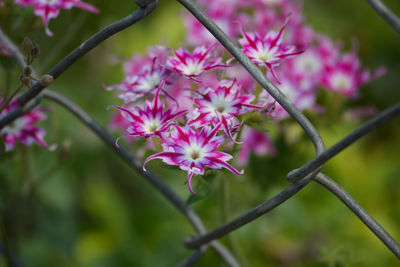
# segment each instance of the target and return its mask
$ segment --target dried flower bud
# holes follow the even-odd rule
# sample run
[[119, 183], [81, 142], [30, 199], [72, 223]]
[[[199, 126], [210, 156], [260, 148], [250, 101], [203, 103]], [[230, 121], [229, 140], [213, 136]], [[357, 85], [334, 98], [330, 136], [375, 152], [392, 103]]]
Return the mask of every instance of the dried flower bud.
[[31, 53], [33, 46], [32, 41], [28, 38], [30, 37], [25, 37], [22, 44], [24, 50], [26, 54], [27, 54]]
[[26, 66], [24, 69], [24, 72], [25, 76], [30, 76], [32, 73], [32, 68], [30, 66]]
[[42, 76], [40, 80], [40, 83], [44, 86], [46, 87], [53, 83], [54, 79], [52, 75], [48, 74], [46, 74]]
[[143, 8], [144, 7], [148, 6], [148, 5], [153, 3], [157, 1], [158, 0], [135, 0], [135, 3], [139, 6]]
[[26, 86], [29, 88], [31, 87], [31, 81], [30, 77], [24, 76], [22, 77], [21, 78], [21, 82]]
[[33, 58], [38, 58], [40, 55], [40, 48], [38, 46], [34, 46], [31, 51], [31, 54]]

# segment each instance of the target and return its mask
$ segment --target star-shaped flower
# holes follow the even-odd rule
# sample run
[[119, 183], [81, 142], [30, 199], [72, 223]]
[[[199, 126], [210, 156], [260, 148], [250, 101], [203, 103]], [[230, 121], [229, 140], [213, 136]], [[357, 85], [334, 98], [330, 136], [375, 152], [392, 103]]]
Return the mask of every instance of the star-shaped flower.
[[223, 58], [217, 57], [213, 58], [211, 53], [215, 46], [210, 46], [207, 50], [205, 46], [201, 46], [194, 49], [193, 53], [191, 53], [185, 48], [181, 48], [177, 50], [173, 51], [174, 56], [168, 58], [166, 66], [174, 70], [185, 77], [189, 78], [196, 81], [196, 78], [200, 76], [202, 73], [218, 68], [229, 67], [225, 64], [221, 64]]
[[[18, 141], [26, 145], [32, 145], [33, 143], [37, 143], [44, 148], [50, 150], [54, 150], [56, 147], [56, 145], [48, 146], [44, 140], [44, 137], [46, 133], [44, 130], [34, 125], [37, 122], [46, 119], [44, 112], [39, 109], [35, 109], [20, 117], [0, 130], [0, 134], [4, 140], [5, 146], [5, 151], [9, 151], [13, 149], [17, 141]], [[15, 101], [13, 101], [7, 105], [7, 106], [0, 115], [0, 118], [4, 116], [15, 109], [20, 105]], [[4, 98], [1, 102], [2, 106], [4, 102]]]
[[127, 129], [127, 136], [139, 136], [148, 137], [155, 136], [162, 137], [163, 134], [168, 132], [172, 123], [173, 123], [175, 119], [187, 112], [185, 110], [177, 112], [173, 112], [172, 109], [165, 109], [164, 102], [159, 100], [159, 94], [161, 90], [165, 83], [165, 81], [162, 81], [159, 86], [157, 90], [156, 94], [152, 101], [147, 101], [144, 109], [138, 107], [133, 110], [127, 108], [116, 106], [112, 106], [115, 108], [123, 112], [127, 115], [127, 119], [130, 121], [130, 125]]
[[221, 81], [218, 87], [215, 89], [210, 88], [204, 93], [196, 92], [201, 96], [194, 99], [194, 103], [197, 107], [196, 111], [197, 116], [190, 121], [189, 120], [189, 125], [195, 125], [198, 127], [205, 125], [212, 124], [216, 125], [221, 121], [225, 132], [233, 141], [233, 138], [230, 125], [234, 117], [238, 115], [243, 114], [251, 110], [263, 108], [260, 106], [249, 104], [255, 99], [255, 95], [249, 95], [241, 94], [241, 88], [237, 85], [235, 81]]
[[213, 129], [207, 126], [200, 130], [189, 127], [182, 127], [175, 125], [175, 130], [169, 139], [163, 140], [164, 144], [164, 151], [153, 155], [149, 157], [145, 160], [144, 165], [151, 160], [156, 159], [162, 159], [166, 164], [179, 166], [179, 168], [188, 172], [188, 185], [190, 193], [194, 193], [191, 185], [191, 181], [194, 174], [200, 175], [204, 175], [204, 167], [207, 167], [217, 169], [225, 168], [238, 175], [243, 174], [243, 170], [239, 171], [227, 163], [228, 160], [232, 159], [232, 156], [224, 152], [216, 151], [220, 145], [224, 142], [224, 137], [216, 135], [221, 126], [221, 122]]
[[280, 82], [274, 70], [274, 67], [278, 66], [283, 60], [294, 56], [300, 54], [304, 52], [304, 50], [296, 50], [296, 47], [291, 45], [287, 45], [283, 43], [283, 34], [288, 22], [288, 18], [278, 33], [274, 31], [269, 31], [263, 39], [258, 33], [255, 32], [247, 33], [241, 26], [243, 38], [238, 41], [243, 46], [242, 50], [255, 64], [267, 67], [271, 72], [278, 82]]

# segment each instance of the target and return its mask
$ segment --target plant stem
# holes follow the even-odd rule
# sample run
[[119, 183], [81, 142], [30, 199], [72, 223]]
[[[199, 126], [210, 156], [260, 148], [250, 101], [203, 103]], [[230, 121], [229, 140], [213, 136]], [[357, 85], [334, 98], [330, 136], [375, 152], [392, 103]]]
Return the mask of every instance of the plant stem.
[[[225, 176], [224, 175], [220, 175], [219, 183], [219, 187], [220, 217], [221, 224], [225, 224], [229, 219], [229, 186]], [[234, 255], [236, 255], [239, 261], [240, 262], [241, 262], [243, 266], [250, 266], [247, 260], [235, 239], [232, 235], [226, 235], [226, 240], [228, 244]]]
[[12, 100], [24, 86], [22, 83], [21, 83], [7, 99], [0, 109], [0, 115], [4, 110]]

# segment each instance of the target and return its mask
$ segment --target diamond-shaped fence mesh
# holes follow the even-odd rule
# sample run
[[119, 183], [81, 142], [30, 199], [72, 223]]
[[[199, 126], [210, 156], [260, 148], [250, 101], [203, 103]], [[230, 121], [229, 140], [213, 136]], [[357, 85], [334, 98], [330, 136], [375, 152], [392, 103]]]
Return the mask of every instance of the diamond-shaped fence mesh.
[[[191, 0], [178, 0], [186, 9], [194, 15], [273, 98], [291, 115], [307, 134], [314, 145], [316, 153], [316, 157], [297, 169], [288, 173], [287, 178], [291, 184], [273, 197], [242, 215], [212, 230], [207, 230], [203, 224], [201, 218], [177, 195], [153, 173], [143, 171], [142, 163], [138, 160], [127, 150], [122, 147], [116, 147], [114, 138], [89, 115], [81, 108], [65, 97], [53, 91], [44, 90], [45, 86], [39, 82], [34, 84], [29, 90], [18, 96], [18, 101], [22, 107], [0, 119], [0, 129], [40, 103], [42, 97], [58, 103], [72, 113], [96, 134], [123, 160], [136, 172], [149, 182], [185, 216], [197, 234], [184, 240], [186, 247], [194, 250], [190, 256], [181, 262], [179, 266], [190, 266], [195, 263], [211, 248], [215, 250], [226, 264], [230, 266], [239, 266], [238, 262], [232, 254], [216, 240], [222, 237], [262, 216], [292, 197], [303, 188], [314, 181], [326, 188], [347, 206], [393, 253], [396, 257], [400, 258], [400, 245], [339, 185], [320, 171], [325, 163], [359, 139], [380, 126], [385, 122], [400, 114], [400, 103], [388, 108], [356, 129], [334, 145], [325, 150], [324, 143], [318, 132], [308, 119], [297, 109], [275, 85], [268, 80], [265, 76], [223, 31]], [[55, 79], [60, 75], [76, 61], [110, 36], [130, 26], [145, 17], [156, 7], [157, 1], [152, 0], [148, 1], [139, 1], [141, 8], [130, 15], [112, 24], [94, 35], [73, 51], [48, 72]], [[380, 0], [367, 0], [372, 7], [396, 30], [400, 33], [400, 21]], [[13, 52], [18, 63], [21, 67], [25, 67], [23, 57], [17, 48], [0, 29], [0, 40]], [[15, 266], [19, 266], [16, 262]]]

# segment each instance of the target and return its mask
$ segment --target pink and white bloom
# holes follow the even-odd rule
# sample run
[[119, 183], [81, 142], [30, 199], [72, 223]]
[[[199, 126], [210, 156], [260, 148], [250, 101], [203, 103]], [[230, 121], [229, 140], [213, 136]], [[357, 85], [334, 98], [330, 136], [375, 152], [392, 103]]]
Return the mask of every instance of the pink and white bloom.
[[189, 78], [196, 81], [195, 77], [196, 78], [205, 72], [215, 69], [220, 68], [229, 67], [226, 65], [221, 63], [223, 58], [219, 57], [212, 58], [212, 52], [215, 46], [210, 46], [207, 50], [205, 46], [201, 46], [194, 49], [193, 53], [190, 53], [186, 48], [182, 47], [179, 49], [173, 51], [174, 56], [168, 58], [166, 66], [174, 70], [185, 77]]
[[[283, 94], [301, 111], [306, 110], [312, 110], [316, 112], [322, 112], [321, 107], [316, 104], [316, 84], [309, 77], [305, 76], [296, 75], [292, 70], [285, 65], [280, 68], [278, 73], [282, 78], [281, 82], [278, 87]], [[271, 97], [268, 94], [264, 89], [259, 95], [259, 99], [264, 99], [270, 105], [274, 106], [273, 112], [270, 114], [274, 119], [278, 121], [287, 118], [289, 115], [284, 108]]]
[[[237, 20], [243, 23], [249, 20], [245, 18], [249, 16], [242, 14], [237, 14], [235, 9], [237, 5], [230, 0], [226, 0], [218, 1], [213, 0], [211, 1], [201, 1], [204, 3], [201, 3], [204, 7], [208, 16], [231, 38], [236, 38], [237, 34], [239, 34], [239, 31], [235, 24], [231, 22]], [[203, 45], [209, 46], [216, 42], [216, 38], [208, 31], [206, 27], [202, 24], [194, 17], [186, 12], [184, 12], [183, 15], [184, 22], [186, 29], [187, 34], [186, 39], [188, 43], [194, 46]], [[235, 1], [238, 2], [244, 2], [242, 1]], [[223, 3], [225, 2], [231, 2], [229, 3]]]
[[[5, 151], [11, 151], [14, 147], [17, 141], [18, 141], [26, 145], [31, 145], [34, 143], [38, 143], [42, 147], [49, 150], [54, 150], [56, 147], [56, 145], [48, 146], [44, 140], [44, 137], [46, 133], [44, 130], [34, 125], [37, 122], [46, 119], [47, 117], [44, 112], [39, 109], [35, 109], [20, 117], [0, 130], [0, 134], [5, 144]], [[0, 115], [0, 118], [4, 116], [19, 106], [16, 101], [12, 101], [3, 111]], [[1, 105], [5, 102], [3, 101], [5, 100], [1, 101]]]
[[[167, 79], [171, 74], [171, 72], [159, 64], [155, 56], [151, 61], [145, 59], [138, 61], [143, 63], [140, 68], [142, 72], [134, 72], [139, 65], [140, 64], [131, 64], [128, 69], [130, 73], [126, 77], [122, 83], [106, 87], [107, 90], [117, 89], [124, 92], [118, 96], [125, 101], [125, 103], [133, 102], [139, 98], [150, 93], [151, 93], [159, 87], [162, 81]], [[170, 96], [164, 89], [161, 89], [165, 95]], [[166, 81], [167, 86], [170, 82]]]
[[143, 72], [145, 69], [149, 69], [154, 66], [151, 65], [154, 63], [155, 57], [157, 65], [164, 65], [169, 55], [170, 48], [165, 46], [159, 45], [154, 45], [147, 50], [145, 55], [140, 54], [136, 54], [130, 59], [124, 63], [123, 67], [125, 75], [132, 75]]
[[224, 142], [224, 137], [216, 135], [221, 126], [221, 122], [213, 129], [207, 126], [200, 130], [189, 127], [182, 127], [175, 125], [175, 130], [169, 139], [164, 140], [164, 151], [153, 155], [147, 158], [144, 163], [144, 168], [148, 161], [155, 159], [161, 159], [166, 164], [179, 166], [183, 170], [188, 172], [188, 185], [190, 193], [194, 193], [191, 185], [191, 181], [194, 174], [200, 175], [204, 175], [204, 167], [216, 169], [226, 168], [233, 173], [239, 175], [244, 173], [243, 169], [240, 172], [226, 162], [233, 158], [232, 156], [224, 152], [216, 151], [220, 145]]
[[325, 87], [329, 90], [333, 91], [351, 98], [357, 96], [359, 87], [364, 84], [382, 75], [386, 72], [385, 68], [380, 68], [372, 74], [367, 70], [361, 70], [361, 64], [355, 53], [350, 53], [342, 56], [338, 61], [331, 65], [326, 67], [324, 75], [322, 82]]
[[108, 126], [110, 130], [115, 131], [123, 130], [124, 132], [130, 125], [130, 121], [122, 114], [123, 113], [118, 111], [114, 113], [111, 118]]
[[215, 125], [221, 122], [224, 128], [225, 133], [233, 140], [233, 138], [230, 127], [233, 122], [233, 118], [238, 115], [243, 114], [251, 110], [258, 109], [262, 109], [262, 107], [256, 105], [250, 104], [256, 97], [253, 95], [247, 95], [241, 94], [241, 88], [237, 85], [235, 81], [221, 81], [219, 85], [216, 89], [208, 88], [205, 93], [197, 92], [200, 97], [194, 98], [194, 103], [197, 107], [195, 111], [195, 117], [189, 121], [189, 125], [193, 125], [198, 127], [210, 124], [214, 124]]
[[52, 36], [53, 34], [48, 27], [49, 20], [52, 18], [56, 18], [59, 14], [60, 9], [70, 9], [73, 7], [77, 7], [86, 10], [90, 12], [97, 13], [100, 11], [93, 6], [85, 3], [80, 0], [16, 0], [14, 3], [23, 7], [30, 5], [34, 7], [34, 14], [42, 18], [45, 28], [47, 35]]
[[243, 38], [238, 41], [243, 46], [242, 50], [255, 64], [267, 67], [279, 83], [279, 80], [274, 70], [274, 67], [278, 66], [283, 60], [294, 56], [300, 54], [304, 52], [304, 50], [297, 50], [295, 46], [283, 44], [283, 33], [288, 23], [288, 18], [281, 29], [277, 34], [275, 31], [269, 31], [263, 39], [257, 32], [252, 32], [248, 33], [244, 31], [242, 26], [242, 32]]
[[159, 86], [155, 96], [152, 102], [147, 101], [144, 109], [137, 107], [133, 110], [122, 107], [116, 106], [112, 106], [115, 108], [123, 112], [127, 115], [126, 118], [130, 121], [130, 125], [127, 129], [127, 136], [139, 136], [146, 137], [157, 136], [161, 138], [163, 134], [168, 133], [171, 125], [175, 119], [187, 112], [186, 111], [182, 111], [174, 113], [171, 109], [165, 109], [164, 102], [159, 100], [159, 94], [163, 85], [165, 84], [164, 80]]
[[237, 162], [241, 166], [245, 166], [249, 161], [250, 156], [251, 152], [258, 156], [263, 156], [267, 155], [276, 156], [276, 150], [270, 139], [266, 133], [256, 130], [245, 125], [242, 132], [243, 142], [241, 149], [239, 153]]

